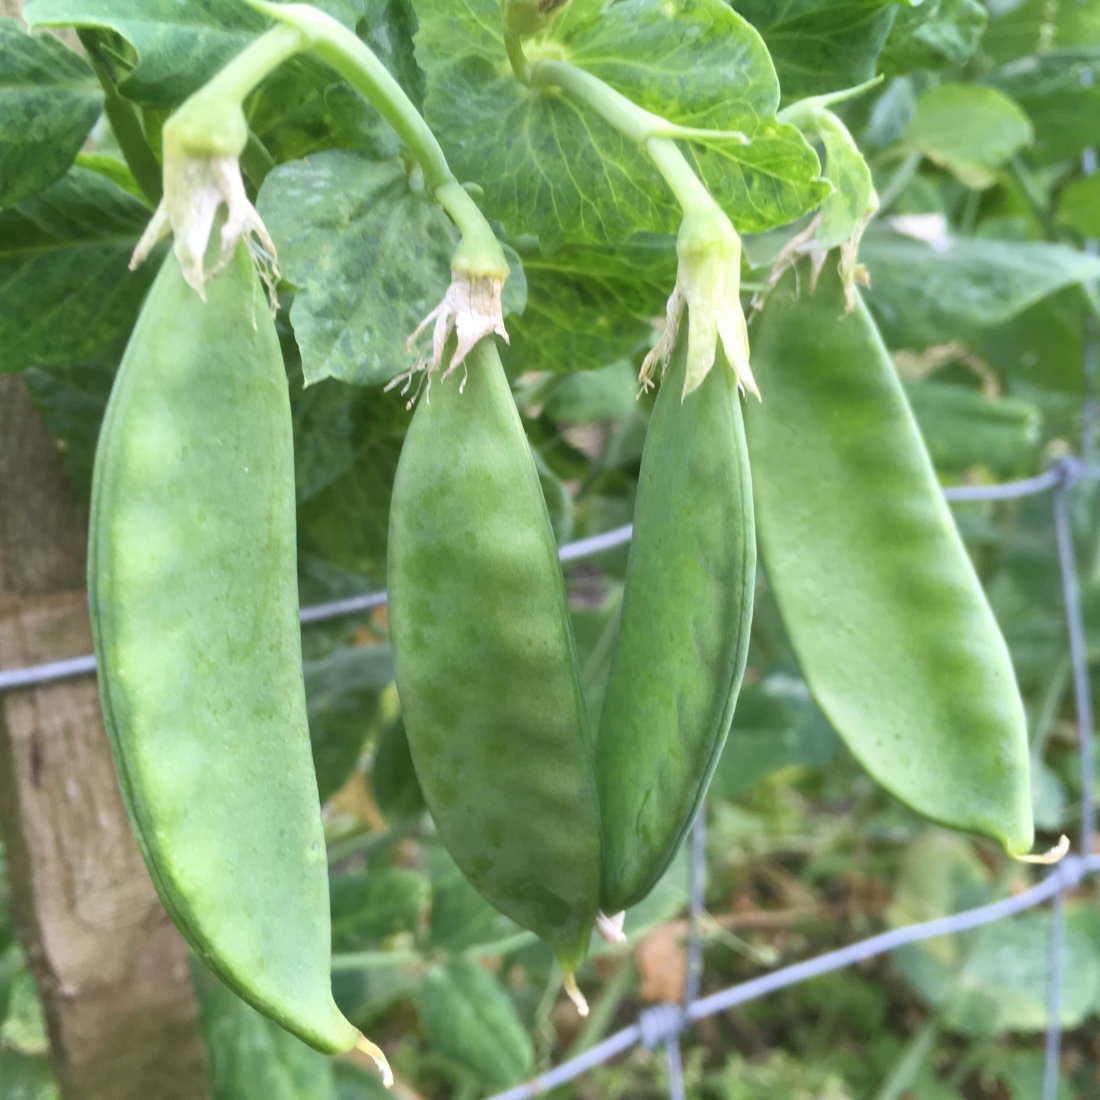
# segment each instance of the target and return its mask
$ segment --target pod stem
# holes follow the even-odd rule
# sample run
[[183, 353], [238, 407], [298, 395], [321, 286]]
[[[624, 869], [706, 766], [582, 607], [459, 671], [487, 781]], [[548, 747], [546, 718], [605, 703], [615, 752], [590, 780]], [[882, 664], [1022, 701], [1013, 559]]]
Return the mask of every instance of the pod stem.
[[453, 174], [437, 139], [415, 106], [398, 83], [367, 45], [334, 18], [306, 4], [274, 4], [259, 0], [248, 0], [250, 6], [276, 19], [299, 35], [300, 49], [309, 51], [332, 66], [373, 105], [393, 128], [423, 171], [425, 182], [435, 201], [446, 211], [462, 235], [458, 256], [464, 270], [476, 269], [478, 275], [503, 279], [508, 276], [508, 266], [501, 247], [486, 218]]
[[748, 143], [748, 137], [741, 131], [720, 131], [681, 126], [641, 107], [591, 73], [570, 63], [547, 58], [529, 62], [523, 54], [519, 40], [506, 41], [516, 78], [535, 87], [558, 87], [581, 101], [604, 118], [609, 124], [642, 149], [668, 184], [685, 215], [715, 208], [716, 203], [675, 143], [675, 139], [727, 139]]
[[262, 80], [284, 62], [307, 47], [307, 39], [301, 30], [289, 23], [282, 23], [268, 30], [227, 63], [195, 96], [206, 99], [241, 103]]
[[644, 361], [640, 381], [648, 388], [658, 364], [666, 367], [686, 308], [690, 316], [691, 367], [685, 384], [684, 397], [698, 387], [713, 365], [719, 339], [742, 389], [758, 393], [749, 368], [747, 330], [739, 298], [741, 242], [730, 220], [704, 184], [675, 140], [680, 139], [736, 140], [747, 144], [749, 139], [742, 131], [717, 131], [680, 126], [641, 107], [591, 73], [570, 63], [544, 57], [529, 62], [516, 35], [506, 36], [506, 49], [517, 79], [534, 87], [557, 87], [582, 102], [642, 150], [668, 185], [684, 214], [678, 241], [678, 279], [667, 306], [665, 331]]

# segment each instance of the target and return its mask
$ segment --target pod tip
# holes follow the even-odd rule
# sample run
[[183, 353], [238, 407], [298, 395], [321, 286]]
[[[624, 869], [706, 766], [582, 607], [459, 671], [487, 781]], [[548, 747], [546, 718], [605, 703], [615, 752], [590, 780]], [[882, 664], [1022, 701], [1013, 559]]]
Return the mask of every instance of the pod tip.
[[1062, 835], [1057, 845], [1044, 853], [1036, 854], [1018, 854], [1010, 850], [1008, 854], [1018, 862], [1030, 864], [1047, 865], [1056, 864], [1066, 856], [1070, 849], [1070, 842], [1068, 836]]
[[589, 1007], [583, 993], [579, 990], [573, 972], [564, 972], [563, 977], [565, 990], [568, 996], [575, 1006], [580, 1016], [587, 1017], [589, 1013]]
[[391, 1068], [383, 1052], [379, 1047], [361, 1034], [355, 1046], [356, 1050], [366, 1055], [373, 1061], [381, 1076], [384, 1086], [388, 1089], [392, 1088], [394, 1080]]

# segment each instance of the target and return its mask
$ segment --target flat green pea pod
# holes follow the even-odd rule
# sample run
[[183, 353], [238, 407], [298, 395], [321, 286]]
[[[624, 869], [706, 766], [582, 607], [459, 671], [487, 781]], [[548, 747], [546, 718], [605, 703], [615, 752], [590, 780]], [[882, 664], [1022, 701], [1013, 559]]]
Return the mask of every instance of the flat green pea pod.
[[761, 551], [782, 616], [808, 685], [825, 714], [860, 762], [881, 785], [915, 810], [941, 824], [994, 837], [1013, 855], [1024, 855], [1033, 843], [1025, 717], [1007, 648], [951, 517], [889, 355], [862, 300], [848, 316], [839, 278], [830, 265], [813, 295], [789, 273], [771, 294], [753, 329], [753, 368], [765, 401], [746, 415]]
[[185, 282], [175, 257], [168, 255], [147, 298], [115, 381], [96, 455], [91, 516], [89, 591], [103, 712], [122, 789], [149, 871], [165, 906], [190, 944], [234, 992], [322, 1052], [348, 1051], [361, 1037], [332, 1001], [327, 860], [306, 717], [298, 616], [294, 482], [290, 407], [282, 359], [268, 305], [243, 243], [226, 269], [209, 283], [206, 303]]
[[570, 976], [586, 955], [597, 904], [600, 859], [599, 816], [593, 758], [560, 564], [537, 471], [494, 343], [483, 338], [470, 355], [464, 391], [457, 377], [434, 381], [420, 398], [404, 443], [393, 490], [388, 545], [389, 626], [395, 673], [409, 745], [421, 786], [442, 841], [468, 879], [492, 905], [551, 944], [575, 998]]
[[602, 910], [611, 915], [645, 898], [670, 863], [698, 811], [728, 734], [747, 658], [756, 564], [752, 493], [736, 378], [721, 352], [699, 389], [682, 398], [687, 340], [680, 339], [657, 398], [644, 443], [619, 635], [597, 737], [597, 771], [603, 834]]

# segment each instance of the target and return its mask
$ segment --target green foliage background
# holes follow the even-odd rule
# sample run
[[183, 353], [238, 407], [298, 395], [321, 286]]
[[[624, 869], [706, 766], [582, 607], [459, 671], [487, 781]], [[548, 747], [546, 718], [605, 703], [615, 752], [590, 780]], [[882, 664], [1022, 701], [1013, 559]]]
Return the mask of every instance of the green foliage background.
[[[746, 240], [745, 289], [760, 287], [779, 248], [830, 194], [842, 194], [869, 167], [883, 204], [860, 249], [873, 281], [866, 297], [899, 367], [943, 484], [981, 484], [1035, 473], [1057, 455], [1082, 452], [1085, 334], [1096, 321], [1100, 262], [1081, 243], [1100, 234], [1100, 177], [1082, 173], [1081, 155], [1100, 141], [1100, 81], [1086, 81], [1100, 59], [1100, 4], [1053, 0], [735, 0], [575, 0], [535, 51], [576, 61], [651, 110], [683, 124], [744, 131], [751, 139], [686, 143], [686, 152]], [[493, 220], [510, 256], [507, 361], [560, 539], [597, 534], [630, 519], [648, 404], [635, 399], [635, 373], [674, 280], [677, 210], [649, 162], [614, 130], [567, 99], [520, 87], [507, 70], [494, 0], [330, 0], [322, 6], [368, 42], [428, 118], [454, 167]], [[423, 1096], [482, 1096], [588, 1046], [635, 1012], [653, 981], [676, 966], [649, 953], [683, 910], [687, 873], [682, 861], [630, 920], [630, 944], [598, 950], [580, 978], [595, 1007], [583, 1027], [560, 1009], [549, 952], [478, 899], [431, 835], [404, 743], [380, 614], [305, 629], [311, 728], [331, 834], [337, 995], [345, 1012], [387, 1046], [399, 1076]], [[302, 600], [309, 603], [383, 586], [389, 488], [408, 417], [402, 396], [379, 387], [410, 367], [403, 340], [444, 291], [454, 231], [406, 165], [398, 139], [327, 65], [296, 59], [250, 98], [246, 179], [280, 250], [280, 323], [294, 408]], [[162, 119], [266, 24], [243, 3], [202, 0], [29, 0], [29, 25], [80, 27], [85, 56], [7, 19], [0, 24], [0, 370], [22, 371], [80, 493], [87, 494], [98, 426], [121, 351], [156, 264], [128, 273], [128, 257], [152, 208], [122, 152], [117, 119], [129, 119], [157, 154]], [[716, 987], [869, 933], [1001, 897], [1028, 879], [980, 843], [928, 827], [865, 780], [807, 695], [762, 577], [746, 686], [710, 798], [707, 983]], [[985, 930], [913, 947], [887, 960], [764, 1000], [691, 1037], [684, 1057], [690, 1096], [746, 1097], [1033, 1097], [1039, 1090], [1049, 916], [1037, 912]], [[1028, 709], [1035, 774], [1035, 815], [1045, 837], [1072, 829], [1083, 783], [1074, 746], [1066, 634], [1048, 498], [959, 506], [955, 512], [1010, 645]], [[196, 972], [218, 1099], [372, 1097], [378, 1086], [353, 1063], [315, 1056]], [[55, 1096], [36, 1001], [0, 896], [0, 1082], [33, 1100]], [[1098, 1068], [1088, 1037], [1100, 1013], [1100, 929], [1092, 890], [1067, 903], [1066, 1096], [1084, 1096]], [[570, 573], [586, 689], [597, 707], [626, 555], [614, 550]], [[1093, 485], [1073, 493], [1073, 522], [1092, 669], [1100, 657], [1100, 514]], [[879, 73], [880, 84], [836, 108], [864, 156], [775, 119], [782, 105], [860, 84]], [[665, 1096], [660, 1061], [640, 1051], [575, 1086], [570, 1096]]]

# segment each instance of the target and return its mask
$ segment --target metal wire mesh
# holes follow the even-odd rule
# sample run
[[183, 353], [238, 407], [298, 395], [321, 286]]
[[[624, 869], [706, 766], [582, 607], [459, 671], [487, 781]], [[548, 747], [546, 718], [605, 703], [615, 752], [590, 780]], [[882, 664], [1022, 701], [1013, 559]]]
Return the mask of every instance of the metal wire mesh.
[[[1085, 631], [1067, 498], [1082, 481], [1100, 481], [1100, 466], [1091, 464], [1097, 440], [1098, 326], [1096, 316], [1090, 316], [1085, 339], [1082, 456], [1067, 456], [1039, 476], [999, 485], [955, 487], [945, 490], [946, 499], [957, 502], [1008, 500], [1050, 492], [1067, 625], [1078, 731], [1082, 782], [1078, 847], [1025, 892], [991, 904], [876, 935], [843, 948], [780, 969], [701, 998], [702, 960], [701, 935], [705, 878], [703, 813], [696, 818], [691, 840], [690, 927], [686, 995], [683, 1004], [661, 1004], [643, 1011], [635, 1024], [618, 1031], [590, 1049], [526, 1083], [494, 1095], [490, 1100], [525, 1100], [560, 1086], [638, 1045], [650, 1049], [664, 1045], [671, 1100], [683, 1100], [685, 1091], [679, 1038], [692, 1023], [783, 989], [922, 940], [972, 929], [1051, 902], [1048, 985], [1048, 1021], [1042, 1100], [1055, 1100], [1061, 1044], [1061, 1004], [1065, 958], [1064, 897], [1088, 876], [1100, 871], [1100, 853], [1092, 854], [1097, 822], [1094, 792], [1093, 714], [1088, 675]], [[33, 667], [0, 672], [0, 692], [95, 672], [93, 655]], [[380, 607], [386, 603], [384, 591], [302, 609], [301, 623], [316, 623]], [[562, 562], [581, 560], [630, 541], [630, 525], [564, 546], [559, 550]], [[1090, 149], [1083, 158], [1085, 174], [1096, 173], [1096, 151]], [[1089, 241], [1088, 251], [1096, 252], [1096, 242]]]
[[[1084, 623], [1066, 497], [1084, 480], [1100, 480], [1100, 468], [1069, 456], [1038, 477], [995, 486], [954, 488], [944, 494], [954, 501], [1003, 500], [1050, 492], [1065, 604], [1081, 757], [1081, 818], [1077, 850], [1057, 864], [1029, 890], [999, 902], [879, 934], [837, 950], [774, 971], [700, 999], [702, 969], [701, 935], [705, 876], [703, 815], [698, 816], [691, 837], [690, 933], [687, 991], [684, 1004], [661, 1004], [641, 1012], [637, 1022], [532, 1081], [497, 1094], [489, 1100], [524, 1100], [570, 1081], [635, 1046], [665, 1047], [671, 1100], [685, 1097], [679, 1038], [696, 1021], [783, 989], [912, 943], [978, 927], [1051, 902], [1049, 1013], [1043, 1100], [1054, 1100], [1061, 1040], [1060, 1013], [1064, 959], [1063, 897], [1089, 875], [1100, 871], [1100, 854], [1092, 854], [1096, 815], [1093, 785], [1093, 719], [1088, 677]], [[89, 656], [23, 669], [0, 671], [0, 692], [95, 672], [95, 657]], [[384, 605], [385, 592], [304, 608], [301, 615], [303, 624], [325, 621]], [[561, 547], [562, 561], [578, 560], [629, 542], [632, 528], [625, 526], [605, 534]]]

